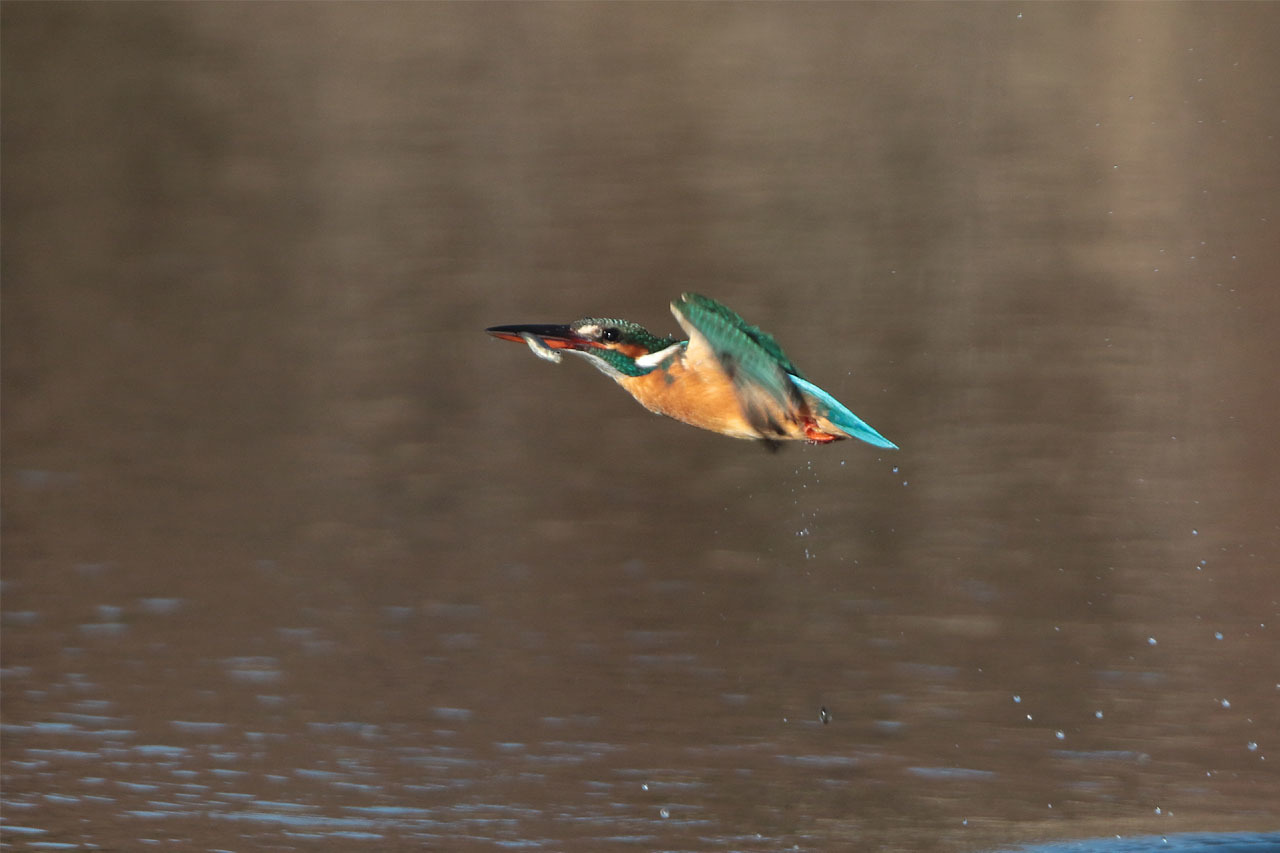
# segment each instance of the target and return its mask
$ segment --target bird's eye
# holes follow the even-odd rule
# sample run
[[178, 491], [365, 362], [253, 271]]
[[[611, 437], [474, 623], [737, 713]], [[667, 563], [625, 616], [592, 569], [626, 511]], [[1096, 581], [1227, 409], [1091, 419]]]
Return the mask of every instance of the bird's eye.
[[607, 327], [602, 331], [601, 336], [602, 340], [608, 342], [616, 342], [620, 340], [621, 335], [619, 329], [612, 327]]

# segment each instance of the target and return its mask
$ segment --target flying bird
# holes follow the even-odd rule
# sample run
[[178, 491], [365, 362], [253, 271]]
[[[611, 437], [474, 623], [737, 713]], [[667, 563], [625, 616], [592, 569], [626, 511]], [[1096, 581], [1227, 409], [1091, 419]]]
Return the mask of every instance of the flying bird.
[[583, 357], [617, 382], [647, 409], [693, 426], [735, 438], [760, 440], [775, 448], [784, 440], [801, 440], [821, 444], [853, 437], [880, 448], [898, 448], [828, 393], [809, 381], [793, 364], [770, 334], [748, 324], [729, 308], [705, 296], [687, 292], [671, 303], [671, 311], [688, 338], [659, 337], [634, 322], [609, 318], [584, 318], [565, 325], [525, 324], [494, 326], [485, 331], [504, 340], [526, 343], [537, 356], [558, 363], [563, 352]]

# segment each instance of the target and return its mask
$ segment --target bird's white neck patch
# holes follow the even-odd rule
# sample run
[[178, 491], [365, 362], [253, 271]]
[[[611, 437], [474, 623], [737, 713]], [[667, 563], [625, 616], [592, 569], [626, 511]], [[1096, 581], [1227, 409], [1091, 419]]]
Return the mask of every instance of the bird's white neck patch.
[[634, 361], [637, 366], [647, 369], [655, 368], [668, 359], [674, 357], [684, 346], [684, 342], [679, 342], [661, 350], [637, 357]]

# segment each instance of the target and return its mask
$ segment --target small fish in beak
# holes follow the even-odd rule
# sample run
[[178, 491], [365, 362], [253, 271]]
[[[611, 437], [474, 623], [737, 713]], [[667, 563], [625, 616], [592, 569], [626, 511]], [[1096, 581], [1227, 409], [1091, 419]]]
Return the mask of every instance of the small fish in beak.
[[519, 335], [525, 342], [533, 353], [540, 358], [557, 364], [561, 362], [562, 358], [561, 354], [547, 345], [542, 339], [531, 333], [527, 332], [523, 332]]

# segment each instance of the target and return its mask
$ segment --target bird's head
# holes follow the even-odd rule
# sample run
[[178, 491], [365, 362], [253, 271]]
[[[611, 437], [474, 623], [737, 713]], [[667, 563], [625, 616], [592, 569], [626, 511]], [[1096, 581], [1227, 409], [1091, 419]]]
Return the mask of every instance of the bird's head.
[[657, 368], [684, 345], [678, 338], [656, 336], [637, 323], [613, 318], [584, 318], [565, 325], [541, 324], [518, 324], [489, 327], [486, 332], [501, 339], [526, 343], [539, 357], [559, 362], [560, 352], [567, 352], [584, 357], [600, 370], [616, 378], [642, 376]]

